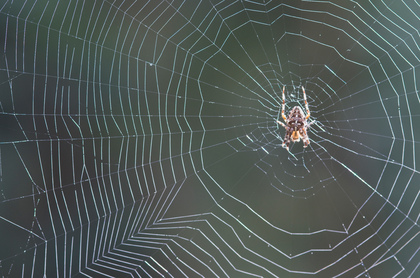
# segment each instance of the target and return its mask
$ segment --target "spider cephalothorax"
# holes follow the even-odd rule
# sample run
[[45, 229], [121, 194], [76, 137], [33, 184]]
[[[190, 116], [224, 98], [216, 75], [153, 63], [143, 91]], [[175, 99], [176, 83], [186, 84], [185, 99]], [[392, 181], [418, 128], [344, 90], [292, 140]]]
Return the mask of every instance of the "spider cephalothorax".
[[283, 87], [282, 98], [283, 98], [282, 109], [281, 115], [285, 123], [278, 120], [276, 122], [283, 126], [286, 130], [282, 146], [288, 150], [289, 148], [290, 141], [295, 142], [299, 142], [301, 137], [305, 148], [311, 143], [307, 134], [307, 128], [313, 123], [306, 123], [310, 116], [310, 112], [309, 110], [304, 87], [302, 86], [303, 93], [305, 106], [307, 114], [306, 117], [301, 107], [297, 106], [293, 107], [289, 113], [288, 117], [286, 119], [285, 112], [285, 87]]

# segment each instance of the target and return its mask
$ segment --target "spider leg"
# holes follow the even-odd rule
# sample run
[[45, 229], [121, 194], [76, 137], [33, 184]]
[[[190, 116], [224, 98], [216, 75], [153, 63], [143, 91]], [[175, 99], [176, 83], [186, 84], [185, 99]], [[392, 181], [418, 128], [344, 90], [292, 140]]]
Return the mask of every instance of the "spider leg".
[[276, 122], [286, 128], [286, 125], [282, 122], [278, 120]]
[[306, 127], [308, 128], [317, 121], [315, 120], [311, 121], [309, 124], [308, 123]]
[[282, 97], [283, 102], [282, 105], [282, 110], [281, 115], [284, 121], [286, 121], [285, 110], [285, 86], [283, 86]]
[[288, 128], [286, 128], [286, 132], [284, 138], [284, 142], [283, 140], [282, 147], [285, 148], [287, 149], [285, 150], [289, 150], [290, 138], [290, 133]]
[[301, 129], [299, 132], [302, 138], [302, 140], [304, 144], [304, 148], [306, 148], [310, 143], [310, 142], [309, 138], [305, 129]]
[[306, 117], [307, 120], [310, 116], [310, 110], [309, 110], [307, 101], [306, 94], [304, 87], [302, 86], [303, 93], [305, 106], [307, 114]]
[[285, 139], [283, 143], [282, 142], [282, 147], [286, 149], [288, 152], [289, 148], [290, 141], [289, 141]]

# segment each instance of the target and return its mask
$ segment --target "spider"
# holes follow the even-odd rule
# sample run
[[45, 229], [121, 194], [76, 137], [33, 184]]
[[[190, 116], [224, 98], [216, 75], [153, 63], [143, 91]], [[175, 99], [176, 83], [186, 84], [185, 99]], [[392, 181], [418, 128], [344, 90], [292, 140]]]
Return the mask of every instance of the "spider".
[[309, 119], [310, 115], [310, 110], [309, 110], [304, 87], [302, 86], [303, 93], [305, 106], [307, 114], [306, 117], [300, 106], [293, 107], [289, 113], [289, 115], [286, 119], [285, 112], [285, 85], [283, 88], [282, 97], [283, 101], [282, 106], [282, 110], [281, 115], [285, 123], [278, 120], [277, 119], [277, 123], [283, 126], [286, 130], [282, 146], [288, 150], [289, 150], [290, 141], [295, 142], [299, 142], [301, 137], [304, 144], [305, 149], [310, 143], [309, 136], [308, 138], [307, 130], [314, 121], [308, 124], [307, 120]]

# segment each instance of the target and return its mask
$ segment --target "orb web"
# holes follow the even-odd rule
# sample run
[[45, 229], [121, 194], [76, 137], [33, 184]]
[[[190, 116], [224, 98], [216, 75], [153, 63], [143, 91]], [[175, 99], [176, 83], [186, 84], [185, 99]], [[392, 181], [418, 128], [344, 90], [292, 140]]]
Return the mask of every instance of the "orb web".
[[[18, 276], [197, 277], [231, 276], [252, 277], [416, 277], [419, 273], [419, 157], [420, 98], [418, 90], [419, 76], [419, 4], [408, 1], [283, 1], [84, 1], [6, 1], [0, 5], [1, 42], [0, 81], [0, 231], [0, 271], [3, 276]], [[286, 113], [297, 104], [304, 108], [301, 86], [305, 87], [313, 123], [309, 130], [310, 145], [304, 149], [302, 142], [291, 143], [289, 152], [282, 147], [285, 131], [276, 121], [281, 120], [282, 86], [286, 88]]]

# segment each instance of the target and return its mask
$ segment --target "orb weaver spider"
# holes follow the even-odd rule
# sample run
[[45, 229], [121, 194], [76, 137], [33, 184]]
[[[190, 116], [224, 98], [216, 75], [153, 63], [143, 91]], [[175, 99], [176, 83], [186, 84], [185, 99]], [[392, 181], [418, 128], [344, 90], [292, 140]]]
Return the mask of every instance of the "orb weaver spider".
[[287, 118], [286, 119], [285, 112], [285, 86], [283, 86], [282, 99], [283, 99], [281, 115], [285, 123], [278, 120], [276, 122], [284, 127], [286, 131], [282, 145], [283, 148], [289, 149], [290, 141], [295, 142], [299, 142], [301, 137], [304, 144], [305, 149], [310, 143], [309, 136], [308, 138], [307, 130], [314, 121], [310, 123], [307, 122], [310, 116], [310, 109], [309, 111], [305, 90], [303, 86], [302, 87], [305, 107], [307, 113], [306, 117], [300, 106], [295, 106], [291, 109]]

